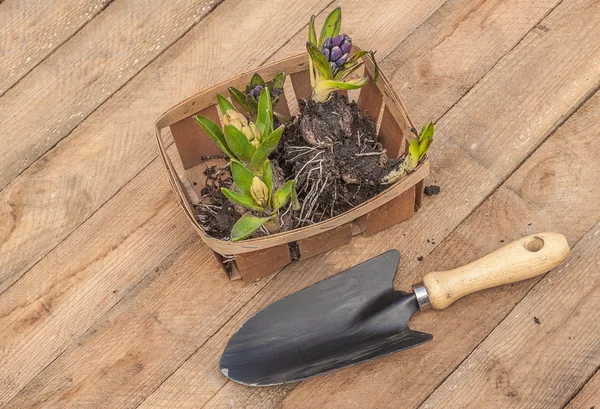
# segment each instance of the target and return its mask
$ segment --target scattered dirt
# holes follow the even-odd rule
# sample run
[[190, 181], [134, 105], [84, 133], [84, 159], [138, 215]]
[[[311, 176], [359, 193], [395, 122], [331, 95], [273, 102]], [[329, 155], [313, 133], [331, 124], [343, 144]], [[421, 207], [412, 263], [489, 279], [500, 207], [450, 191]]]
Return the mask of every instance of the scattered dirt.
[[536, 325], [540, 325], [541, 323], [541, 322], [538, 317], [535, 317], [534, 315], [534, 321]]
[[419, 262], [423, 261], [424, 257], [422, 256], [418, 256], [417, 259]]
[[[296, 212], [287, 206], [280, 210], [281, 232], [322, 221], [342, 213], [377, 195], [389, 186], [379, 185], [379, 180], [404, 159], [389, 159], [376, 133], [376, 124], [369, 118], [362, 115], [355, 102], [348, 103], [347, 98], [334, 93], [331, 99], [325, 103], [317, 103], [311, 100], [301, 101], [301, 115], [293, 118], [286, 126], [278, 148], [270, 157], [274, 170], [274, 190], [286, 180], [294, 178], [301, 209]], [[232, 205], [220, 191], [221, 187], [232, 188], [232, 181], [227, 169], [219, 169], [212, 167], [205, 171], [208, 177], [206, 186], [202, 190], [203, 203], [196, 206], [198, 221], [208, 234], [218, 239], [228, 239], [233, 223], [248, 210]], [[259, 237], [268, 233], [260, 230], [251, 237]]]
[[425, 186], [424, 190], [424, 194], [427, 196], [430, 196], [439, 194], [441, 189], [440, 190], [440, 186], [434, 185], [428, 185], [430, 186]]

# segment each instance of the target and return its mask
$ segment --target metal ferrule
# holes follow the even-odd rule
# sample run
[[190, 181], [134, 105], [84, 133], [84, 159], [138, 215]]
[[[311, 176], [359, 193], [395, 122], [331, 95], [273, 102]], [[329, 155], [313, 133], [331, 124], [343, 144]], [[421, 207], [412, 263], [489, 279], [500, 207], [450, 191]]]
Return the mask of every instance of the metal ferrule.
[[413, 285], [413, 290], [417, 300], [420, 310], [423, 311], [431, 308], [429, 296], [425, 287], [423, 283]]

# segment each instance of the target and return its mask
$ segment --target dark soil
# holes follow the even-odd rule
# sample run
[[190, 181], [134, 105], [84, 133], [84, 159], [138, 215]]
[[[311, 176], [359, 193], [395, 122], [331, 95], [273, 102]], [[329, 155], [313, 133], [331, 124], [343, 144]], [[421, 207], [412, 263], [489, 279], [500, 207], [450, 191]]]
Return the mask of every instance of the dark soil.
[[[378, 181], [403, 159], [388, 159], [376, 133], [376, 126], [371, 119], [361, 114], [355, 102], [348, 103], [346, 97], [334, 93], [331, 99], [325, 103], [316, 103], [311, 100], [301, 102], [302, 113], [287, 124], [278, 148], [270, 157], [275, 173], [279, 173], [281, 182], [294, 178], [301, 209], [296, 212], [287, 207], [281, 209], [281, 232], [322, 221], [342, 213], [370, 199], [387, 188]], [[234, 223], [246, 210], [230, 203], [220, 191], [220, 187], [231, 187], [232, 181], [226, 169], [207, 168], [207, 185], [202, 189], [203, 203], [196, 206], [198, 221], [208, 234], [219, 239], [227, 239]], [[253, 237], [258, 237], [267, 233], [259, 230]]]
[[424, 194], [428, 196], [436, 195], [440, 193], [441, 189], [440, 190], [440, 186], [434, 185], [424, 186]]
[[206, 183], [201, 192], [202, 196], [201, 203], [194, 205], [197, 212], [196, 219], [202, 227], [206, 233], [213, 237], [221, 239], [228, 238], [232, 227], [240, 216], [236, 210], [234, 204], [225, 197], [219, 188], [224, 187], [230, 188], [233, 182], [229, 174], [228, 167], [224, 168], [218, 168], [215, 166], [205, 168], [204, 173], [207, 177]]

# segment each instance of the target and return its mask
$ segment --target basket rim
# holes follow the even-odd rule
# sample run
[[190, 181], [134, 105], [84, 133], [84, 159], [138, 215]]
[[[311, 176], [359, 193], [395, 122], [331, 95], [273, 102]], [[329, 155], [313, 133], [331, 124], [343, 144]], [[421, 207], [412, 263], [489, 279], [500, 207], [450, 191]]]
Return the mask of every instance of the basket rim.
[[[267, 71], [285, 64], [295, 64], [302, 69], [295, 72], [308, 68], [308, 64], [301, 64], [301, 59], [307, 60], [308, 52], [300, 54], [259, 67], [228, 79], [194, 94], [165, 111], [154, 123], [156, 138], [160, 155], [167, 171], [172, 188], [186, 215], [201, 238], [212, 250], [220, 254], [235, 255], [269, 248], [312, 237], [324, 232], [352, 222], [378, 208], [397, 197], [423, 180], [430, 172], [429, 160], [427, 156], [420, 163], [413, 172], [391, 185], [382, 192], [366, 201], [336, 216], [314, 224], [275, 234], [236, 242], [210, 237], [195, 220], [193, 209], [190, 205], [191, 201], [166, 151], [162, 137], [162, 129], [190, 116], [215, 103], [209, 103], [205, 106], [194, 104], [207, 95], [214, 94], [234, 81], [239, 80], [256, 72]], [[405, 118], [410, 126], [414, 129], [414, 123], [403, 103], [393, 89], [384, 72], [380, 70], [380, 79], [376, 84], [380, 90], [385, 104], [390, 110], [394, 116], [399, 115]], [[373, 76], [374, 68], [370, 60], [363, 56], [366, 70]], [[414, 131], [404, 137], [410, 140], [409, 136], [416, 137]], [[353, 45], [354, 51], [362, 51], [360, 47]], [[189, 112], [193, 105], [195, 112]]]

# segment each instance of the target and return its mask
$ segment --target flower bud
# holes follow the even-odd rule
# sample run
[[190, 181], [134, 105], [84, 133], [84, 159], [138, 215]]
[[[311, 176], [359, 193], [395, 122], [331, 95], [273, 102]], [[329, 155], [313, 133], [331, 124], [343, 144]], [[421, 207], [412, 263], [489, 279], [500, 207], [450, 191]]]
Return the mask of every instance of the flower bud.
[[350, 40], [342, 43], [340, 47], [341, 51], [345, 54], [350, 53], [350, 52], [352, 48], [352, 44], [351, 40]]
[[226, 111], [225, 115], [221, 119], [223, 126], [228, 125], [232, 125], [241, 131], [243, 127], [248, 125], [248, 122], [244, 115], [232, 109]]
[[345, 38], [344, 39], [344, 34], [340, 34], [332, 39], [332, 46], [337, 47], [335, 46], [339, 47], [341, 45]]
[[342, 56], [342, 52], [340, 48], [336, 46], [332, 48], [331, 51], [329, 58], [330, 61], [335, 61], [341, 57]]
[[261, 142], [257, 139], [253, 139], [251, 142], [251, 144], [256, 148], [254, 149], [258, 149], [261, 144]]
[[254, 122], [250, 122], [249, 126], [255, 139], [259, 141], [259, 142], [262, 141], [262, 136], [257, 126]]
[[261, 180], [258, 177], [254, 176], [251, 186], [250, 192], [252, 197], [257, 204], [263, 208], [267, 206], [268, 200], [268, 188], [266, 184]]
[[254, 136], [252, 131], [249, 125], [244, 125], [243, 127], [242, 125], [241, 131], [248, 140], [249, 141], [250, 141], [254, 140]]

